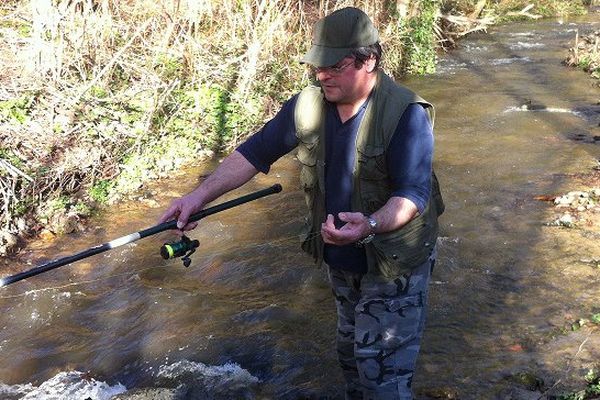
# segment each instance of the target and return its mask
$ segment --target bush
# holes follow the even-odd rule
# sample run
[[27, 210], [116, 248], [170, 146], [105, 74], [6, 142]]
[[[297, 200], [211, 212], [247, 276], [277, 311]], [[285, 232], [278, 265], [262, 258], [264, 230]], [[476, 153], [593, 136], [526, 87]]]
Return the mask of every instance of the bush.
[[[162, 176], [183, 165], [193, 163], [214, 152], [228, 151], [273, 115], [281, 103], [309, 82], [309, 73], [297, 61], [307, 49], [312, 25], [321, 16], [351, 3], [365, 10], [379, 26], [385, 54], [383, 67], [397, 77], [405, 73], [429, 73], [434, 71], [438, 42], [443, 36], [439, 13], [471, 13], [481, 8], [482, 0], [387, 0], [348, 2], [217, 0], [184, 0], [173, 2], [142, 0], [131, 2], [31, 2], [11, 0], [0, 5], [0, 38], [5, 44], [0, 64], [0, 146], [13, 167], [26, 166], [20, 175], [9, 175], [0, 171], [0, 183], [14, 191], [10, 196], [1, 196], [0, 208], [13, 210], [2, 222], [11, 229], [17, 229], [11, 216], [27, 214], [23, 207], [33, 207], [58, 196], [78, 192], [101, 204], [116, 194], [138, 189], [146, 180]], [[516, 0], [501, 0], [492, 3], [496, 9], [525, 3]], [[537, 0], [539, 4], [569, 4], [565, 1]]]

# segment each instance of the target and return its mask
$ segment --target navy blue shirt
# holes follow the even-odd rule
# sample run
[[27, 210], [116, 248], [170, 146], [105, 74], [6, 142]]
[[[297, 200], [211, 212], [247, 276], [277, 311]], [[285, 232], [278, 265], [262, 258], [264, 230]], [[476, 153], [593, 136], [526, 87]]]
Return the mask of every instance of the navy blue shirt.
[[[421, 213], [429, 201], [433, 148], [433, 135], [427, 112], [420, 104], [412, 104], [407, 107], [398, 124], [386, 153], [386, 164], [393, 196], [405, 197], [414, 203]], [[352, 175], [355, 159], [355, 144], [358, 128], [365, 112], [368, 99], [353, 117], [342, 123], [335, 104], [328, 103], [325, 123], [326, 141], [325, 179], [326, 207], [327, 213], [335, 216], [336, 227], [343, 225], [336, 215], [340, 212], [351, 211]], [[275, 161], [292, 150], [297, 146], [297, 141], [294, 117], [294, 110], [297, 99], [297, 95], [286, 102], [276, 116], [264, 125], [262, 129], [241, 144], [237, 149], [256, 169], [266, 174]], [[352, 245], [344, 246], [326, 245], [324, 256], [327, 264], [334, 268], [361, 273], [367, 272], [365, 251]]]

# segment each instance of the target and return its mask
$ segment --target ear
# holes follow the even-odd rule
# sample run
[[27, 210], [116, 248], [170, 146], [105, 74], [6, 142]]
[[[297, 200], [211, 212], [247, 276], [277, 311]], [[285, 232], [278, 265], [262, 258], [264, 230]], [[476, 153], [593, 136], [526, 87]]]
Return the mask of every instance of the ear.
[[374, 71], [376, 63], [376, 60], [374, 56], [372, 56], [367, 60], [366, 60], [364, 64], [366, 68], [367, 73], [370, 73]]

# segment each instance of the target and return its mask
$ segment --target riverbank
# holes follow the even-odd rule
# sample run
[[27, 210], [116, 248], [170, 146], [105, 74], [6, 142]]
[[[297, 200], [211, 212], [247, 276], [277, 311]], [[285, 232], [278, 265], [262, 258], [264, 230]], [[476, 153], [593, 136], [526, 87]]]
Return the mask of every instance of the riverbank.
[[[232, 148], [276, 111], [280, 103], [310, 80], [306, 70], [295, 62], [305, 49], [313, 21], [332, 10], [317, 9], [308, 3], [298, 2], [298, 9], [271, 0], [256, 8], [249, 2], [207, 2], [195, 6], [157, 7], [155, 2], [112, 5], [105, 2], [33, 2], [6, 1], [0, 10], [0, 38], [4, 42], [0, 75], [0, 191], [1, 221], [0, 254], [14, 254], [28, 239], [42, 234], [47, 237], [79, 231], [94, 210], [142, 190], [146, 181], [168, 176], [175, 170]], [[381, 27], [382, 42], [386, 51], [385, 68], [397, 78], [407, 73], [429, 73], [435, 70], [436, 50], [450, 47], [467, 34], [510, 19], [584, 13], [587, 2], [538, 0], [534, 2], [502, 1], [489, 5], [484, 1], [427, 2], [402, 1], [389, 3], [382, 1], [361, 5]]]

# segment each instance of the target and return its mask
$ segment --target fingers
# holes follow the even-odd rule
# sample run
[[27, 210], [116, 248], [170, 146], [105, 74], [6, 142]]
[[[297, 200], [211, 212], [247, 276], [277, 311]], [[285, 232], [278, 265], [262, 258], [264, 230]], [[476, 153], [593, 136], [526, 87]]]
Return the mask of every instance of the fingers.
[[329, 214], [328, 214], [326, 219], [324, 223], [322, 223], [321, 228], [321, 234], [323, 238], [324, 241], [331, 244], [333, 239], [332, 238], [332, 234], [335, 230], [334, 219], [333, 215]]
[[341, 221], [355, 224], [359, 224], [364, 222], [365, 218], [364, 214], [359, 212], [342, 212], [338, 214], [338, 216]]
[[[181, 230], [185, 230], [184, 227], [185, 229], [188, 225], [192, 225], [187, 223], [188, 219], [192, 212], [191, 208], [185, 207], [181, 207], [178, 218], [177, 219], [177, 228]], [[192, 229], [194, 228], [189, 228]]]
[[325, 243], [337, 245], [345, 245], [354, 243], [361, 238], [361, 228], [364, 221], [364, 216], [360, 213], [340, 213], [339, 216], [341, 221], [346, 223], [339, 230], [335, 227], [333, 215], [329, 214], [326, 220], [321, 227], [321, 231], [322, 237]]
[[191, 230], [197, 227], [198, 223], [196, 222], [188, 222], [189, 217], [194, 213], [197, 207], [195, 205], [190, 199], [183, 197], [172, 202], [171, 204], [159, 219], [159, 223], [163, 223], [177, 218], [177, 229], [183, 232]]
[[158, 221], [159, 224], [166, 222], [174, 218], [177, 214], [177, 207], [175, 204], [171, 204], [167, 209], [161, 216]]
[[187, 224], [181, 229], [174, 229], [172, 232], [176, 234], [178, 236], [183, 236], [187, 233], [186, 232], [194, 229], [198, 226], [198, 222], [191, 222]]
[[335, 217], [331, 214], [328, 214], [324, 225], [329, 229], [335, 229], [334, 218]]

